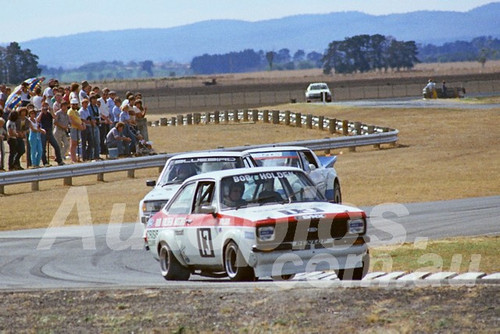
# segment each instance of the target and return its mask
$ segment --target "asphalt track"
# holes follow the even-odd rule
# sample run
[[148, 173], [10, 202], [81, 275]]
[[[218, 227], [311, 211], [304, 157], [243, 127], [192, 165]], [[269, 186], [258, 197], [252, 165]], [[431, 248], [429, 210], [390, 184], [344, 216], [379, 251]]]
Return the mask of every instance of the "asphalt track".
[[[178, 286], [182, 283], [172, 282], [166, 283], [160, 275], [158, 263], [143, 249], [142, 232], [142, 225], [137, 223], [124, 223], [37, 229], [16, 231], [0, 232], [0, 289], [85, 288], [115, 288], [165, 286]], [[368, 234], [372, 240], [371, 245], [395, 244], [457, 236], [500, 235], [500, 196], [489, 197], [462, 199], [458, 200], [405, 204], [387, 204], [363, 208], [369, 216]], [[213, 284], [223, 287], [230, 283], [212, 279], [208, 281], [198, 276], [192, 276], [191, 282], [183, 283], [191, 286]]]

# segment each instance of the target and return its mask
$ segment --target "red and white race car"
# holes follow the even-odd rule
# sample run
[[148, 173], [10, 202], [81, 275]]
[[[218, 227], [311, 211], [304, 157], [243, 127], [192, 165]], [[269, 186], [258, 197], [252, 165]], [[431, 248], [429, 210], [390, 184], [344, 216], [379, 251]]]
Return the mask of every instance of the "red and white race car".
[[186, 280], [193, 274], [220, 277], [228, 276], [232, 280], [254, 280], [260, 277], [287, 279], [297, 273], [326, 270], [334, 270], [341, 279], [362, 279], [368, 270], [369, 260], [366, 231], [366, 215], [361, 209], [328, 202], [318, 190], [309, 177], [301, 169], [286, 167], [258, 167], [220, 171], [197, 175], [186, 180], [165, 207], [149, 219], [145, 232], [146, 245], [154, 257], [159, 260], [162, 274], [166, 280]]

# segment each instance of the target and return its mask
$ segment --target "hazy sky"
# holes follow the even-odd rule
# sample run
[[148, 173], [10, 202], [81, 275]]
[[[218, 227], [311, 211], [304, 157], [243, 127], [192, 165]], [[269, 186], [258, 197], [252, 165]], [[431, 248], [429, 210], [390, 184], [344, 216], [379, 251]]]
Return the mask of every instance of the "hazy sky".
[[258, 21], [300, 14], [311, 14], [347, 11], [359, 11], [375, 15], [380, 15], [425, 10], [466, 11], [485, 4], [499, 1], [485, 0], [336, 0], [176, 0], [101, 0], [93, 1], [71, 0], [0, 0], [2, 16], [0, 23], [0, 43], [15, 41], [20, 42], [42, 37], [52, 37], [92, 31], [120, 30], [134, 28], [162, 28], [178, 26], [211, 19], [234, 19], [250, 21]]

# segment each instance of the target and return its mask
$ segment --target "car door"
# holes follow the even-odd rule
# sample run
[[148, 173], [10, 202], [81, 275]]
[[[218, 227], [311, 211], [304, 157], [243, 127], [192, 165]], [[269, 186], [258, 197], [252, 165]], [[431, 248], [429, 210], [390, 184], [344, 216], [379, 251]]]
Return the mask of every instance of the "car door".
[[312, 152], [305, 150], [299, 152], [300, 158], [303, 165], [303, 169], [309, 176], [315, 184], [318, 190], [323, 194], [325, 194], [327, 187], [327, 182], [326, 175], [321, 167], [319, 163]]
[[207, 180], [198, 182], [194, 195], [194, 199], [191, 212], [186, 217], [184, 233], [182, 237], [182, 243], [186, 250], [186, 254], [190, 262], [202, 265], [213, 265], [218, 263], [221, 256], [221, 251], [215, 247], [217, 244], [214, 240], [218, 235], [218, 218], [213, 216], [214, 208], [213, 203], [215, 191], [215, 182], [211, 180]]

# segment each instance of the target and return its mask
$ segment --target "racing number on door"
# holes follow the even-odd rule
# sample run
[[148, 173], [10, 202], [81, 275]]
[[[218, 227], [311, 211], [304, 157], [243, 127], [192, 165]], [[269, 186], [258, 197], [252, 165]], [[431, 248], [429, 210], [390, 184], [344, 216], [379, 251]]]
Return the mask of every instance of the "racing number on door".
[[208, 228], [201, 228], [197, 230], [198, 247], [200, 252], [201, 257], [215, 257], [213, 247], [211, 234], [211, 230]]

